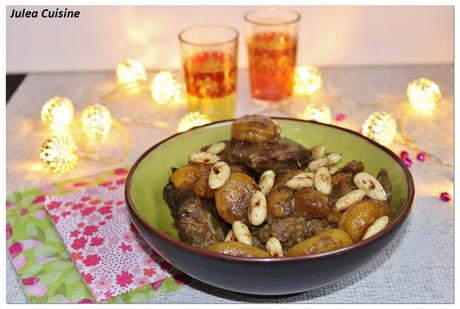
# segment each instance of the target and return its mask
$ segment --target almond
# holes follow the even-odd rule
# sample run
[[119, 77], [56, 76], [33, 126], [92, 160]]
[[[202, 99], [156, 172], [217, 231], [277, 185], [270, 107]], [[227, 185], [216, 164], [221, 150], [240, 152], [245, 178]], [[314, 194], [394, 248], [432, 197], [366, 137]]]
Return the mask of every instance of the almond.
[[267, 204], [265, 196], [261, 191], [256, 191], [252, 196], [250, 200], [250, 203], [248, 211], [248, 217], [249, 221], [252, 225], [257, 226], [261, 225], [265, 220], [267, 216]]
[[280, 242], [277, 238], [273, 237], [271, 237], [267, 240], [266, 244], [266, 248], [269, 254], [274, 257], [283, 257], [283, 250]]
[[226, 182], [229, 178], [231, 173], [231, 171], [230, 167], [226, 162], [220, 161], [216, 163], [215, 163], [211, 169], [208, 179], [208, 186], [212, 189], [217, 189], [222, 187]]
[[312, 161], [308, 164], [308, 167], [309, 171], [314, 172], [316, 172], [319, 168], [330, 165], [329, 164], [329, 162], [328, 158], [324, 157], [324, 158], [317, 159]]
[[339, 212], [343, 211], [349, 207], [351, 205], [357, 202], [362, 200], [365, 197], [366, 193], [364, 190], [360, 189], [356, 189], [347, 193], [338, 200], [335, 205], [337, 211]]
[[208, 153], [214, 154], [216, 155], [220, 153], [225, 149], [226, 145], [224, 142], [220, 142], [210, 145], [206, 151]]
[[387, 197], [386, 193], [383, 187], [379, 181], [373, 176], [365, 172], [360, 172], [354, 176], [354, 182], [356, 186], [360, 189], [364, 190], [368, 196], [374, 199], [382, 201], [386, 201]]
[[193, 163], [213, 164], [214, 164], [220, 160], [219, 156], [217, 156], [217, 155], [205, 152], [197, 151], [198, 152], [193, 152], [189, 154], [189, 161]]
[[243, 222], [239, 221], [234, 221], [232, 225], [232, 230], [234, 235], [238, 241], [249, 245], [252, 245], [252, 238], [249, 229]]
[[268, 194], [273, 186], [275, 179], [275, 175], [274, 171], [270, 170], [266, 170], [268, 171], [263, 172], [259, 180], [259, 186], [263, 194], [266, 195]]
[[314, 180], [314, 174], [310, 172], [304, 172], [295, 176], [286, 182], [285, 184], [288, 188], [296, 190], [299, 189], [308, 187], [312, 187], [314, 183], [313, 178]]
[[377, 234], [383, 230], [387, 225], [389, 221], [389, 217], [387, 216], [382, 216], [375, 220], [373, 224], [368, 228], [362, 239], [363, 240], [367, 239]]
[[324, 157], [326, 153], [326, 148], [322, 145], [315, 145], [311, 150], [311, 158], [314, 160], [319, 159]]
[[316, 190], [320, 192], [325, 194], [329, 194], [332, 190], [332, 178], [327, 167], [322, 167], [317, 170], [317, 171], [314, 178], [314, 185]]
[[340, 162], [342, 158], [341, 154], [339, 153], [329, 153], [327, 156], [328, 162], [329, 160], [329, 165], [334, 165]]

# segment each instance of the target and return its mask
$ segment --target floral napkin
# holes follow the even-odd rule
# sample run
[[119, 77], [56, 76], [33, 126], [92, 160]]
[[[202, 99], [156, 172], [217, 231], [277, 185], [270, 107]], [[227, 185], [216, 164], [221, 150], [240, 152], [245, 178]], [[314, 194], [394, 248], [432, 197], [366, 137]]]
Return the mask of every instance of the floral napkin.
[[68, 195], [46, 197], [45, 205], [74, 263], [97, 301], [101, 301], [139, 287], [159, 281], [171, 275], [167, 270], [173, 270], [171, 266], [165, 261], [145, 243], [131, 223], [124, 199], [124, 187], [125, 179], [111, 180]]
[[[121, 188], [127, 173], [127, 168], [119, 168], [76, 179], [63, 181], [38, 188], [32, 188], [7, 194], [6, 207], [6, 237], [7, 253], [13, 264], [28, 301], [32, 303], [84, 303], [97, 301], [111, 303], [137, 303], [173, 291], [190, 282], [190, 278], [182, 273], [176, 273], [143, 242], [133, 227], [127, 221], [126, 212], [122, 210]], [[57, 227], [73, 227], [69, 212], [78, 212], [83, 224], [67, 232]], [[107, 264], [107, 253], [112, 250], [117, 253], [118, 260], [111, 260], [113, 264]], [[106, 228], [117, 228], [117, 240], [110, 239]], [[139, 259], [129, 260], [136, 252], [144, 259], [139, 267]], [[111, 272], [107, 278], [101, 278], [99, 273]], [[111, 240], [114, 248], [107, 248]]]

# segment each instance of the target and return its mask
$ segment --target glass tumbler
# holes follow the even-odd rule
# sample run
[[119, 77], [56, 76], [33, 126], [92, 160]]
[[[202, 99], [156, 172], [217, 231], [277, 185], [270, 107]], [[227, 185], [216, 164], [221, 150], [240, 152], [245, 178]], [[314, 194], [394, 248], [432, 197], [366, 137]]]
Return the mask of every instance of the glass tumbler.
[[301, 17], [299, 13], [293, 10], [282, 8], [264, 8], [248, 12], [245, 16], [248, 54], [250, 79], [252, 96], [255, 103], [263, 103], [263, 104], [280, 102], [288, 98], [292, 95], [293, 82], [296, 63], [297, 43], [297, 30], [299, 21]]
[[206, 115], [213, 121], [233, 118], [235, 111], [237, 67], [238, 31], [232, 27], [221, 25], [198, 25], [186, 29], [179, 33], [179, 37], [182, 60], [188, 99], [188, 106], [190, 111], [198, 111]]

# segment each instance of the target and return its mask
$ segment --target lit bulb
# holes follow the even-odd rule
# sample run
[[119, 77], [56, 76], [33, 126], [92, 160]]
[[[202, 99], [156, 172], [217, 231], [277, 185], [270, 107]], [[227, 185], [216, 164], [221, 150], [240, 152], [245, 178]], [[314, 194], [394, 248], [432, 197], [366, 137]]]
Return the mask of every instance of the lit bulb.
[[183, 132], [188, 130], [194, 127], [204, 125], [210, 123], [211, 121], [207, 116], [199, 112], [191, 112], [187, 114], [179, 121], [177, 132]]
[[174, 77], [169, 71], [163, 71], [155, 75], [151, 87], [151, 91], [153, 99], [160, 105], [172, 105], [179, 104], [183, 102], [182, 97], [182, 86]]
[[105, 106], [98, 104], [94, 104], [85, 108], [82, 113], [81, 118], [82, 125], [82, 129], [87, 138], [91, 141], [102, 140], [106, 138], [109, 134], [111, 129], [112, 121], [111, 115], [109, 110]]
[[309, 120], [313, 120], [319, 122], [327, 124], [331, 124], [331, 112], [329, 107], [325, 105], [315, 105], [309, 104], [311, 105], [307, 105], [303, 112], [300, 116], [301, 119]]
[[294, 95], [299, 96], [310, 96], [317, 92], [321, 88], [323, 81], [320, 71], [315, 67], [308, 65], [300, 66], [295, 68], [294, 80], [293, 89]]
[[391, 145], [395, 138], [397, 133], [397, 124], [395, 118], [391, 114], [384, 112], [374, 112], [367, 118], [362, 127], [362, 134], [367, 137], [387, 147]]
[[72, 121], [74, 112], [74, 107], [70, 99], [63, 97], [57, 97], [57, 96], [48, 100], [43, 106], [41, 112], [41, 116], [42, 122], [50, 128], [54, 132], [61, 132], [69, 126]]
[[72, 136], [68, 134], [63, 135], [54, 136], [46, 140], [43, 144], [40, 153], [40, 157], [44, 165], [51, 171], [57, 174], [62, 174], [67, 172], [73, 169], [76, 165], [78, 161], [77, 147], [75, 142]]
[[142, 64], [137, 60], [128, 58], [117, 65], [116, 70], [116, 74], [118, 83], [123, 85], [126, 84], [135, 84], [141, 81], [145, 81], [147, 79], [147, 75], [145, 70]]
[[431, 80], [424, 78], [419, 78], [421, 79], [415, 80], [408, 85], [407, 92], [407, 96], [410, 103], [411, 108], [416, 111], [422, 114], [427, 115], [431, 115], [436, 109], [441, 99], [441, 94], [439, 86]]

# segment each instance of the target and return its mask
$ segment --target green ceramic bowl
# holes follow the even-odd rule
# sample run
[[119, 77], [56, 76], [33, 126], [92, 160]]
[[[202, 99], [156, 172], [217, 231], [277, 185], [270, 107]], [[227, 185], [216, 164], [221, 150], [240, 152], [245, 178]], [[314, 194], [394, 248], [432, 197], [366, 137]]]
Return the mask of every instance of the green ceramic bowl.
[[375, 176], [382, 167], [388, 171], [393, 187], [392, 207], [396, 215], [394, 220], [379, 234], [364, 241], [356, 243], [349, 247], [330, 252], [310, 256], [281, 258], [249, 258], [221, 255], [180, 242], [169, 208], [163, 198], [163, 190], [171, 173], [171, 167], [181, 167], [187, 163], [188, 154], [201, 148], [202, 146], [230, 138], [231, 121], [223, 121], [200, 127], [173, 136], [148, 149], [134, 164], [128, 176], [125, 192], [128, 207], [133, 221], [145, 239], [159, 254], [173, 265], [191, 276], [207, 283], [230, 290], [253, 294], [275, 295], [301, 292], [330, 283], [347, 275], [361, 266], [369, 260], [391, 241], [409, 214], [414, 196], [413, 180], [409, 171], [397, 156], [388, 149], [352, 131], [338, 127], [312, 122], [286, 118], [276, 118], [282, 128], [282, 136], [293, 140], [308, 148], [318, 144], [324, 145], [328, 151], [342, 153], [344, 163], [354, 159], [364, 162], [367, 171]]

